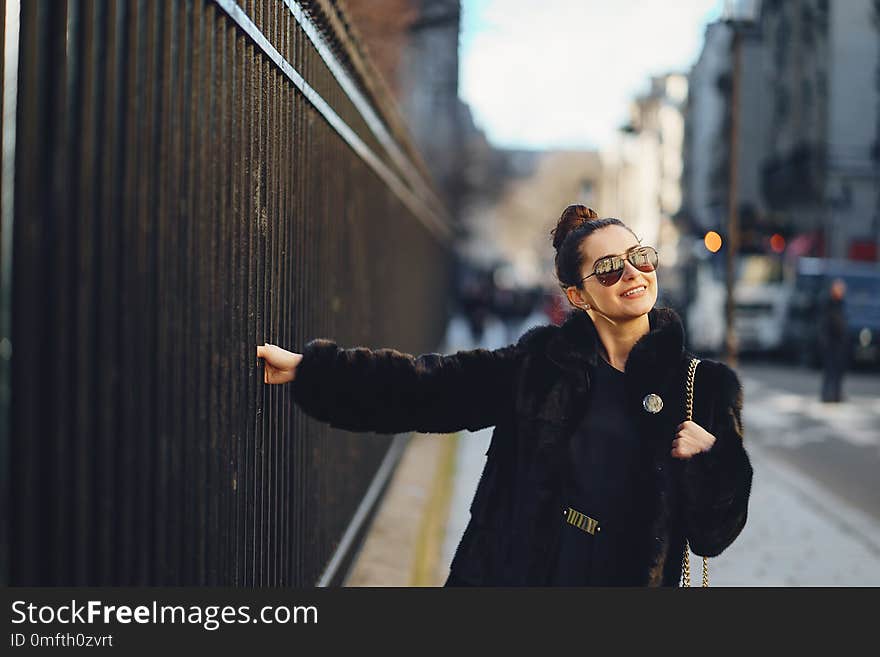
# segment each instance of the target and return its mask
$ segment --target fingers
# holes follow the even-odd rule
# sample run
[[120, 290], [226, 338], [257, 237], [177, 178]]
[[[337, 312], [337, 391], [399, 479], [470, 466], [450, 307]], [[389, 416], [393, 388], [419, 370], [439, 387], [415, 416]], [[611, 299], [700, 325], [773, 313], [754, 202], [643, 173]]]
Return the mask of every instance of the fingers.
[[690, 458], [700, 451], [700, 450], [691, 449], [682, 447], [676, 447], [671, 450], [671, 455], [675, 458], [686, 459]]
[[681, 436], [672, 441], [672, 455], [679, 458], [688, 458], [701, 451], [701, 448], [698, 442], [690, 436]]
[[[267, 343], [263, 345], [258, 345], [256, 349], [256, 357], [264, 359], [268, 358], [269, 354], [269, 348], [274, 345]], [[271, 367], [268, 362], [264, 364], [263, 372], [264, 374], [264, 384], [270, 384], [270, 371]]]
[[288, 351], [270, 343], [257, 346], [256, 357], [264, 359], [264, 383], [270, 384], [277, 384], [290, 382], [295, 378], [296, 368], [304, 355]]
[[267, 364], [264, 369], [264, 383], [269, 384], [273, 384], [278, 383], [279, 376], [279, 372], [274, 368], [271, 365]]
[[267, 363], [280, 370], [294, 370], [301, 359], [303, 355], [286, 350], [275, 345], [268, 344], [258, 347], [258, 357], [264, 358]]
[[265, 384], [269, 384], [274, 383], [274, 377], [275, 369], [271, 363], [271, 359], [279, 348], [270, 343], [266, 343], [263, 345], [257, 345], [257, 358], [261, 358], [265, 360], [263, 370], [263, 378]]
[[676, 436], [696, 445], [701, 449], [707, 449], [713, 445], [715, 441], [715, 437], [698, 424], [689, 421], [679, 425]]
[[672, 443], [671, 455], [676, 458], [686, 458], [688, 454], [686, 447], [681, 438], [676, 438]]
[[714, 437], [709, 436], [710, 440], [706, 440], [699, 436], [694, 436], [680, 431], [676, 438], [672, 442], [672, 456], [679, 458], [689, 458], [694, 455], [711, 449], [714, 443]]

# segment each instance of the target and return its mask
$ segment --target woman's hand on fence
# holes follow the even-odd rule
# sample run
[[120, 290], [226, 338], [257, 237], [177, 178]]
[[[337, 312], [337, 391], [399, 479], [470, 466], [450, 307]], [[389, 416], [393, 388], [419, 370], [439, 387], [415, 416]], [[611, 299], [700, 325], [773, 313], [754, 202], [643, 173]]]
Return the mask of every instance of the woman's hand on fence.
[[677, 426], [676, 438], [672, 443], [673, 448], [671, 453], [673, 457], [681, 459], [688, 459], [701, 452], [708, 451], [714, 444], [717, 438], [701, 426], [692, 421], [686, 421]]
[[264, 373], [264, 382], [268, 384], [280, 384], [292, 381], [296, 374], [296, 369], [303, 357], [301, 354], [291, 352], [271, 344], [257, 346], [257, 358], [263, 358], [265, 362]]

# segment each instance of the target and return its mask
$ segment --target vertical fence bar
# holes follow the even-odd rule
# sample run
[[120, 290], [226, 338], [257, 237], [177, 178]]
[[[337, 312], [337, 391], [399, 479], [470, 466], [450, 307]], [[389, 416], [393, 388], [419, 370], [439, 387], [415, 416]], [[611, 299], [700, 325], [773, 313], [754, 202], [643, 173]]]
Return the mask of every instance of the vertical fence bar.
[[[0, 117], [0, 204], [0, 517], [11, 518], [10, 497], [11, 480], [10, 439], [12, 431], [11, 405], [12, 397], [12, 277], [15, 174], [19, 56], [20, 0], [0, 0], [0, 17], [4, 21], [0, 38], [0, 73], [3, 77]], [[0, 585], [8, 585], [11, 542], [11, 523], [5, 523], [0, 535]]]

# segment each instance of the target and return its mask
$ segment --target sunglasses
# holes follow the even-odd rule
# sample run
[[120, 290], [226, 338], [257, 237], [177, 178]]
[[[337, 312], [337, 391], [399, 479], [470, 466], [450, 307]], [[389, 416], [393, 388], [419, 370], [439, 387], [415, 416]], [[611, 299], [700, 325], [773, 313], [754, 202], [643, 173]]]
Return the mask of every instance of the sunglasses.
[[601, 285], [608, 287], [616, 284], [622, 277], [625, 267], [625, 260], [629, 261], [637, 270], [644, 272], [650, 272], [655, 271], [658, 265], [658, 252], [651, 246], [637, 246], [624, 254], [605, 256], [595, 262], [593, 273], [581, 279], [581, 283], [594, 275]]

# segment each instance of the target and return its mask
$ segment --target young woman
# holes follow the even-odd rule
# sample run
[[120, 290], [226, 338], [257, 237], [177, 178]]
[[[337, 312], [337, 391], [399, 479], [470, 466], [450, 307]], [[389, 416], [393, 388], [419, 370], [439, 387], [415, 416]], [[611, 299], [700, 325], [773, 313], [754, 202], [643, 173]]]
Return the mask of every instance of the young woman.
[[512, 345], [496, 350], [477, 349], [448, 355], [426, 354], [416, 357], [390, 349], [342, 349], [328, 339], [311, 340], [300, 355], [269, 344], [257, 348], [257, 357], [265, 359], [265, 383], [292, 383], [295, 402], [311, 417], [351, 431], [444, 433], [495, 426], [487, 461], [471, 507], [471, 517], [452, 563], [447, 585], [616, 586], [678, 586], [686, 539], [695, 555], [716, 556], [731, 544], [745, 526], [752, 476], [741, 427], [742, 389], [736, 374], [723, 363], [701, 360], [694, 375], [693, 421], [685, 421], [687, 371], [692, 355], [685, 350], [682, 323], [674, 311], [656, 306], [658, 255], [617, 218], [601, 218], [590, 208], [574, 204], [565, 209], [552, 233], [558, 280], [573, 307], [563, 324], [534, 327]]

